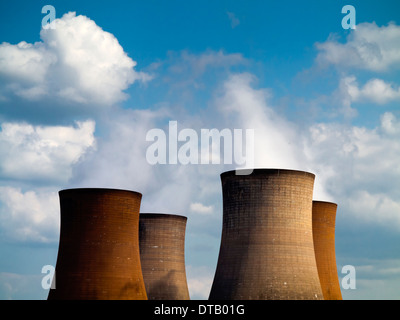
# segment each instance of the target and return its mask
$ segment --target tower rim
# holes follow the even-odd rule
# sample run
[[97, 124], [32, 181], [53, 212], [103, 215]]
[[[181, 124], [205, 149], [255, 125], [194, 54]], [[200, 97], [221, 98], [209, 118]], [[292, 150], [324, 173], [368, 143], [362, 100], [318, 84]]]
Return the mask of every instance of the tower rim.
[[337, 207], [338, 207], [338, 204], [335, 202], [330, 201], [318, 200], [313, 200], [312, 202], [316, 204], [322, 204], [333, 205]]
[[159, 212], [141, 212], [139, 216], [139, 218], [141, 217], [145, 218], [149, 218], [166, 217], [174, 217], [186, 220], [188, 219], [187, 216], [176, 214], [165, 213]]
[[135, 194], [141, 196], [142, 196], [142, 193], [136, 191], [124, 189], [112, 188], [101, 188], [89, 187], [87, 188], [71, 188], [63, 189], [58, 192], [60, 195], [63, 194], [72, 193], [76, 192], [81, 193], [85, 192], [92, 193], [100, 193], [104, 192], [111, 193], [109, 192], [118, 193], [128, 193]]
[[239, 176], [250, 176], [266, 174], [270, 174], [277, 173], [275, 174], [284, 173], [297, 173], [301, 174], [308, 175], [315, 178], [315, 174], [314, 173], [302, 170], [283, 168], [250, 168], [248, 169], [239, 169], [226, 171], [221, 173], [220, 175], [221, 177], [236, 176], [238, 171], [239, 172], [247, 172], [251, 169], [253, 171], [249, 174], [239, 174]]

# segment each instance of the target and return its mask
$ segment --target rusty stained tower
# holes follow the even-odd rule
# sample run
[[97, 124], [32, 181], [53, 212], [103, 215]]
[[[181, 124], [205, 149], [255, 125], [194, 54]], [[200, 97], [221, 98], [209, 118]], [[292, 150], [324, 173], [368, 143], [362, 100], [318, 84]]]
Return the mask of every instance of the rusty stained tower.
[[312, 216], [313, 224], [313, 231], [314, 247], [318, 271], [320, 281], [323, 294], [325, 300], [342, 300], [342, 298], [338, 276], [335, 251], [335, 224], [337, 208], [337, 204], [335, 203], [319, 201], [313, 201], [313, 212]]
[[311, 173], [301, 171], [277, 169], [255, 169], [250, 175], [236, 175], [235, 171], [229, 171], [221, 174], [223, 197], [223, 222], [220, 249], [215, 275], [209, 298], [211, 300], [268, 300], [323, 299], [314, 252], [312, 229], [312, 206], [313, 188], [315, 176]]
[[140, 206], [142, 194], [136, 192], [123, 190], [111, 189], [83, 188], [63, 190], [59, 191], [61, 214], [61, 222], [60, 239], [55, 274], [55, 289], [50, 289], [48, 299], [70, 299], [105, 300], [109, 299], [138, 300], [147, 299], [140, 262], [138, 231]]
[[139, 221], [139, 235], [141, 266], [147, 294], [149, 300], [190, 300], [187, 282], [185, 267], [185, 234], [187, 217], [178, 215], [154, 213], [141, 213]]

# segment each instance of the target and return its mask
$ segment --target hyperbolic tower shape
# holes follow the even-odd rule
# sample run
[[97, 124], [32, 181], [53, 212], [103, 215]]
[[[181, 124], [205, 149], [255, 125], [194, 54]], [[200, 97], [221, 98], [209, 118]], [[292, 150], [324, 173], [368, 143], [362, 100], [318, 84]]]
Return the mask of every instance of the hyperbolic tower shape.
[[223, 197], [223, 221], [221, 243], [217, 267], [209, 298], [211, 300], [272, 300], [323, 299], [314, 252], [312, 230], [312, 206], [313, 188], [315, 176], [311, 173], [300, 171], [277, 169], [254, 169], [250, 175], [236, 175], [236, 171], [229, 171], [221, 174]]
[[133, 191], [110, 189], [84, 188], [63, 190], [59, 191], [61, 214], [61, 222], [60, 239], [55, 274], [55, 289], [50, 289], [48, 299], [101, 300], [131, 300], [142, 300], [147, 298], [141, 269], [138, 238], [138, 230], [141, 194]]
[[187, 217], [169, 214], [141, 213], [139, 221], [139, 234], [140, 252], [142, 271], [148, 298], [150, 300], [190, 300], [185, 269], [185, 233]]
[[338, 276], [335, 251], [335, 224], [337, 208], [337, 204], [335, 203], [319, 201], [313, 201], [313, 213], [312, 217], [313, 223], [313, 231], [314, 247], [318, 271], [323, 295], [325, 300], [342, 300], [342, 298]]

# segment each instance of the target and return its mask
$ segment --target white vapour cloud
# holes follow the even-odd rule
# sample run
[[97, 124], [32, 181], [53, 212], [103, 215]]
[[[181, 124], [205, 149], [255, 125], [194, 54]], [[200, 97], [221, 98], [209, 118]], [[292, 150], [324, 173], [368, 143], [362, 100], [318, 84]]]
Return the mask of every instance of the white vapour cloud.
[[67, 101], [93, 107], [93, 105], [102, 106], [109, 106], [123, 100], [127, 97], [123, 91], [136, 81], [148, 81], [152, 76], [134, 70], [136, 63], [126, 54], [116, 38], [110, 33], [103, 30], [92, 20], [82, 15], [76, 16], [75, 12], [71, 12], [54, 21], [56, 29], [42, 29], [40, 33], [42, 41], [31, 44], [23, 41], [16, 45], [5, 43], [0, 44], [0, 77], [2, 85], [0, 91], [3, 100], [10, 101], [13, 94], [29, 101], [34, 101], [52, 98], [56, 101]]
[[113, 113], [113, 117], [107, 120], [106, 126], [110, 129], [108, 134], [97, 140], [96, 152], [90, 153], [85, 159], [74, 167], [73, 175], [69, 183], [69, 187], [97, 187], [114, 188], [134, 190], [143, 194], [141, 208], [142, 212], [161, 212], [187, 215], [191, 213], [190, 204], [194, 201], [200, 201], [204, 181], [200, 178], [199, 171], [202, 167], [194, 165], [184, 166], [180, 164], [150, 165], [146, 157], [147, 148], [153, 143], [146, 140], [146, 135], [149, 130], [156, 128], [160, 128], [168, 134], [168, 127], [164, 123], [169, 114], [164, 109], [154, 111], [146, 110], [121, 110]]
[[110, 118], [106, 119], [103, 125], [107, 130], [107, 134], [98, 139], [96, 146], [96, 152], [88, 155], [84, 161], [74, 167], [74, 174], [70, 183], [73, 185], [121, 188], [140, 188], [136, 191], [142, 190], [142, 186], [146, 185], [151, 181], [155, 181], [154, 172], [151, 165], [146, 162], [146, 148], [149, 144], [146, 140], [146, 132], [156, 125], [157, 118], [163, 116], [163, 111], [154, 112], [147, 110], [115, 110]]
[[0, 170], [1, 176], [10, 179], [23, 180], [28, 181], [35, 180], [51, 182], [67, 182], [72, 173], [72, 166], [77, 163], [86, 152], [95, 147], [95, 140], [94, 136], [95, 124], [91, 119], [83, 122], [76, 122], [76, 126], [36, 126], [24, 123], [4, 123], [1, 125], [0, 138]]
[[400, 27], [394, 23], [390, 23], [386, 26], [379, 27], [374, 23], [361, 23], [357, 25], [357, 29], [350, 33], [345, 43], [340, 43], [332, 37], [325, 42], [316, 44], [316, 48], [320, 51], [317, 57], [317, 62], [323, 65], [334, 65], [341, 68], [348, 68], [348, 67], [373, 71], [378, 72], [386, 71], [390, 69], [398, 69], [400, 66]]
[[255, 167], [271, 167], [295, 169], [304, 168], [304, 162], [302, 148], [302, 141], [299, 141], [298, 130], [300, 129], [295, 125], [276, 113], [268, 101], [271, 94], [267, 89], [255, 89], [251, 86], [255, 79], [251, 74], [245, 73], [232, 75], [224, 84], [224, 91], [221, 97], [219, 97], [216, 103], [219, 110], [229, 121], [229, 123], [234, 123], [236, 128], [253, 129], [255, 136]]

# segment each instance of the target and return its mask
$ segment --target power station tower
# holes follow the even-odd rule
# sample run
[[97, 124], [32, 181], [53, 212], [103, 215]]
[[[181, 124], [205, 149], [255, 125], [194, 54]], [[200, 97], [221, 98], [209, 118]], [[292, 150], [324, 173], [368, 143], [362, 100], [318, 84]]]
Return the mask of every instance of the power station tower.
[[139, 221], [139, 238], [141, 263], [143, 276], [146, 288], [147, 294], [149, 300], [190, 300], [185, 269], [185, 234], [187, 217], [169, 214], [141, 213]]
[[220, 249], [216, 271], [209, 298], [211, 300], [253, 300], [276, 299], [284, 300], [305, 299], [323, 299], [317, 268], [314, 250], [312, 230], [312, 205], [313, 189], [315, 176], [311, 173], [301, 171], [277, 169], [254, 169], [250, 175], [236, 175], [236, 171], [229, 171], [221, 174], [223, 197], [223, 222]]
[[136, 192], [124, 190], [85, 188], [83, 189], [68, 189], [59, 191], [61, 214], [61, 222], [60, 239], [55, 274], [55, 289], [50, 289], [48, 299], [73, 299], [104, 300], [109, 299], [138, 300], [147, 299], [140, 261], [138, 229], [140, 206], [142, 194]]
[[313, 201], [313, 212], [312, 216], [313, 226], [313, 231], [314, 247], [318, 271], [320, 281], [323, 294], [325, 300], [342, 300], [342, 298], [338, 276], [335, 251], [335, 224], [337, 208], [337, 204], [335, 203], [319, 201]]

